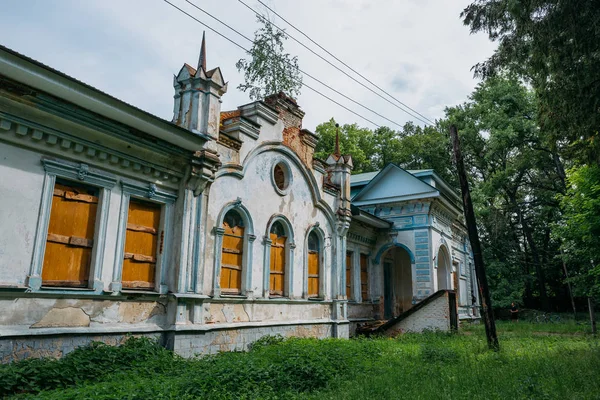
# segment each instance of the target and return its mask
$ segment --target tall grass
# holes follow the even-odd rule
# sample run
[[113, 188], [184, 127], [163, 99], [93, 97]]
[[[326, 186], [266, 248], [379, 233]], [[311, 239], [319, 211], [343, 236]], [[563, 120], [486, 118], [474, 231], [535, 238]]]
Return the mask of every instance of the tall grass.
[[[246, 353], [223, 353], [215, 356], [186, 360], [154, 347], [141, 353], [140, 359], [117, 363], [116, 367], [104, 366], [103, 373], [74, 380], [65, 379], [63, 361], [46, 361], [49, 371], [39, 364], [34, 372], [53, 379], [55, 384], [37, 388], [28, 387], [28, 393], [4, 392], [20, 398], [63, 399], [320, 399], [352, 399], [361, 398], [388, 399], [600, 399], [600, 347], [596, 338], [565, 328], [560, 332], [544, 332], [547, 328], [519, 322], [519, 324], [498, 323], [501, 349], [498, 353], [487, 350], [483, 327], [471, 326], [458, 334], [432, 333], [403, 335], [395, 339], [386, 338], [342, 340], [291, 339], [285, 340], [263, 340]], [[29, 379], [24, 362], [0, 367], [0, 376], [10, 373], [23, 381]], [[93, 353], [95, 349], [80, 350], [77, 361], [85, 360], [85, 351]], [[134, 347], [118, 349], [127, 353]], [[98, 360], [97, 352], [90, 360]]]

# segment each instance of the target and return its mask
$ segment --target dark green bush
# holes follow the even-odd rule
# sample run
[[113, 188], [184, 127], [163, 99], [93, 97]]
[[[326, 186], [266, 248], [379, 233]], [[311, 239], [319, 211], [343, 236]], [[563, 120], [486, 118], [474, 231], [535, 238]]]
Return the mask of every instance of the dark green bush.
[[35, 392], [57, 388], [62, 388], [100, 379], [107, 375], [120, 371], [126, 371], [134, 368], [143, 370], [160, 372], [169, 366], [171, 361], [177, 356], [161, 347], [156, 341], [146, 338], [137, 338], [131, 337], [123, 344], [117, 347], [98, 342], [93, 342], [89, 345], [75, 350], [59, 360], [51, 359], [31, 359], [4, 365], [0, 365], [0, 397], [22, 392]]

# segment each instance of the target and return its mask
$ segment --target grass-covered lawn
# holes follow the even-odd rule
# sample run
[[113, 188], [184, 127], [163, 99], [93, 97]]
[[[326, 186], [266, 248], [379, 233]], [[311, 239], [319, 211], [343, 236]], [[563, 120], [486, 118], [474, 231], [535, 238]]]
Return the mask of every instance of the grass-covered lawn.
[[500, 334], [501, 352], [487, 351], [482, 325], [462, 327], [460, 334], [429, 333], [404, 335], [396, 339], [315, 340], [310, 339], [270, 340], [272, 344], [261, 343], [248, 353], [225, 353], [200, 359], [184, 360], [146, 340], [132, 339], [120, 348], [98, 345], [77, 351], [59, 361], [28, 361], [0, 367], [0, 397], [18, 393], [17, 398], [68, 399], [385, 399], [600, 399], [600, 347], [597, 339], [586, 333], [589, 327], [572, 323], [539, 325], [521, 322], [514, 324], [500, 322], [497, 327]]

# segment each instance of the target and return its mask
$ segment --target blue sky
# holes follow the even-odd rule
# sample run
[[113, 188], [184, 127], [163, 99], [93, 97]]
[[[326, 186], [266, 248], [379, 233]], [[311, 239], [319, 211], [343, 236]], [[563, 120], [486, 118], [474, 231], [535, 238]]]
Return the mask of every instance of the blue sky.
[[[172, 78], [185, 62], [196, 65], [203, 27], [161, 0], [3, 0], [0, 43], [74, 77], [127, 102], [168, 120], [172, 117]], [[471, 67], [491, 55], [496, 46], [483, 36], [471, 36], [458, 17], [459, 13], [470, 2], [459, 0], [267, 0], [267, 4], [345, 62], [402, 101], [431, 119], [442, 117], [444, 108], [463, 102], [478, 82], [472, 76]], [[300, 67], [335, 88], [400, 124], [414, 119], [368, 91], [288, 39], [286, 50], [298, 56]], [[249, 102], [247, 95], [235, 88], [242, 82], [242, 76], [235, 68], [235, 62], [244, 56], [243, 52], [212, 32], [206, 31], [208, 68], [220, 67], [230, 87], [223, 98], [223, 111]], [[316, 125], [333, 117], [340, 123], [353, 123], [372, 128], [371, 124], [333, 104], [305, 88], [297, 101], [305, 112], [304, 127], [314, 131]], [[252, 12], [236, 0], [190, 0], [251, 38], [258, 25]], [[170, 1], [247, 47], [246, 41], [181, 0]], [[324, 92], [378, 124], [397, 127], [323, 88]], [[260, 12], [266, 11], [257, 1], [244, 0]], [[305, 83], [318, 88], [316, 83], [305, 77]], [[293, 29], [287, 28], [289, 33], [302, 39]], [[281, 20], [274, 18], [275, 24], [285, 25]]]

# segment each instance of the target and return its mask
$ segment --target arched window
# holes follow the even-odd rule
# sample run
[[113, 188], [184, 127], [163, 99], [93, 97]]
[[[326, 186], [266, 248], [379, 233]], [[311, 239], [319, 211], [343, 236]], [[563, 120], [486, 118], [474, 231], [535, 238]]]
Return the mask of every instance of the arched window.
[[286, 244], [287, 238], [285, 235], [285, 229], [280, 221], [275, 221], [272, 226], [270, 232], [271, 245], [270, 264], [270, 276], [269, 283], [270, 295], [279, 296], [284, 296], [285, 278], [286, 252]]
[[238, 212], [234, 210], [228, 211], [223, 220], [223, 227], [224, 231], [222, 245], [220, 286], [223, 293], [234, 294], [240, 294], [242, 285], [242, 272], [244, 233], [244, 224], [242, 219]]
[[308, 297], [318, 297], [320, 284], [319, 280], [320, 262], [320, 243], [317, 235], [314, 231], [309, 234], [308, 241]]

